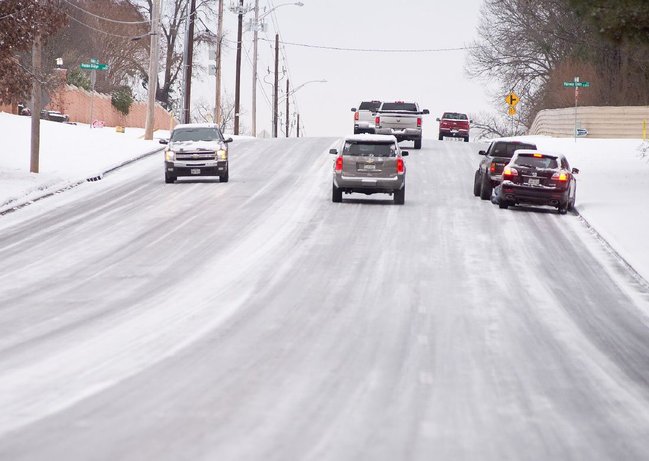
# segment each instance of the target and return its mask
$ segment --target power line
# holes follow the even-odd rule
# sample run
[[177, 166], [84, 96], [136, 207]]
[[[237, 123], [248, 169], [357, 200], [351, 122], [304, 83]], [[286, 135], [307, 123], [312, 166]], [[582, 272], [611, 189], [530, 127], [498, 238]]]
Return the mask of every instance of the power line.
[[94, 27], [87, 24], [75, 18], [67, 13], [65, 13], [68, 18], [71, 19], [79, 24], [84, 26], [90, 29], [110, 36], [122, 38], [129, 38], [131, 39], [135, 37], [132, 35], [123, 35], [111, 33]]
[[[293, 42], [279, 41], [283, 45], [297, 46], [301, 47], [337, 51], [364, 52], [387, 53], [422, 53], [441, 52], [462, 51], [472, 49], [475, 47], [440, 48], [434, 49], [378, 49], [356, 48], [350, 48], [318, 45], [298, 43]], [[261, 38], [261, 40], [270, 41], [269, 39]]]
[[80, 7], [72, 3], [68, 0], [62, 0], [67, 4], [89, 15], [102, 20], [114, 23], [131, 25], [140, 24], [150, 24], [151, 20], [139, 21], [124, 21], [116, 20], [105, 17], [95, 14]]

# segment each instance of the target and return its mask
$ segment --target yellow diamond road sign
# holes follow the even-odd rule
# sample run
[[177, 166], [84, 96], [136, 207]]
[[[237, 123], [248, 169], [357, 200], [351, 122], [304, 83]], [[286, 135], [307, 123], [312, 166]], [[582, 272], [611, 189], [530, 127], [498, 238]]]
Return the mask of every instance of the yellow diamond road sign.
[[508, 115], [513, 117], [517, 112], [515, 108], [516, 107], [510, 106], [508, 110]]
[[513, 91], [512, 91], [506, 96], [505, 100], [507, 104], [511, 107], [515, 107], [519, 102], [519, 98], [517, 94]]

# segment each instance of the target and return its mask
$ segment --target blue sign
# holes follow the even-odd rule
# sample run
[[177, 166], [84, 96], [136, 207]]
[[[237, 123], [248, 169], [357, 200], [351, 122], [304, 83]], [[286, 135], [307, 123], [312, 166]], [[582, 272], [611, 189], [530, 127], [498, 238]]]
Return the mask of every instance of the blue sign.
[[577, 128], [576, 131], [576, 135], [579, 136], [587, 136], [588, 134], [588, 130], [583, 128]]

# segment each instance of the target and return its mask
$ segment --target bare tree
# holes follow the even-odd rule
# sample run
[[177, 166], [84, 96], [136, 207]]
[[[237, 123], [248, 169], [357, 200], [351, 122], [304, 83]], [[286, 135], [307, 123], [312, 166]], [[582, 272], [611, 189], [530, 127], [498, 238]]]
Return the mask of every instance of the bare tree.
[[[222, 118], [222, 122], [219, 127], [223, 133], [230, 132], [233, 130], [234, 115], [234, 102], [231, 95], [227, 94], [222, 99], [221, 110]], [[192, 114], [192, 121], [198, 123], [214, 123], [214, 106], [202, 99], [196, 106]], [[240, 132], [243, 133], [247, 131], [245, 127], [240, 125]], [[245, 110], [240, 110], [240, 114], [245, 114]]]

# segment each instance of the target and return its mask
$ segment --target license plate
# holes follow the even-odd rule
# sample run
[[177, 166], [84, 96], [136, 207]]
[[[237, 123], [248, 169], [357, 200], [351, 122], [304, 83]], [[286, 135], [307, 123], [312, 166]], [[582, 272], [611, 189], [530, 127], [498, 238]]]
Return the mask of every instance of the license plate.
[[195, 175], [199, 175], [201, 172], [201, 170], [199, 169], [190, 169], [190, 174]]
[[528, 181], [528, 185], [534, 186], [538, 186], [540, 183], [540, 182], [539, 178], [530, 178]]
[[457, 137], [444, 137], [444, 140], [448, 140], [457, 142], [462, 141], [464, 141], [463, 138]]
[[366, 170], [374, 170], [376, 169], [376, 165], [370, 164], [366, 164], [362, 167]]

